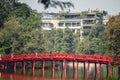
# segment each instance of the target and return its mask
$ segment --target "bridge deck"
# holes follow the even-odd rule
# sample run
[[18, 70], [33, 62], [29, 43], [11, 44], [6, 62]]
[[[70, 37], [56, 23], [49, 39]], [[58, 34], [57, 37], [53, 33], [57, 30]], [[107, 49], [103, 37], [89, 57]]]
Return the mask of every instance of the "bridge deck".
[[[49, 60], [57, 60], [55, 61], [59, 60], [63, 60], [74, 61], [86, 62], [97, 63], [103, 63], [104, 64], [113, 62], [113, 58], [108, 56], [93, 55], [83, 54], [48, 54], [42, 53], [40, 54], [33, 53], [29, 54], [19, 54], [21, 55], [15, 54], [6, 56], [2, 56], [0, 60], [0, 62], [5, 62], [18, 61], [22, 61], [27, 60], [25, 61], [30, 60], [46, 60], [44, 61]], [[119, 58], [118, 60], [120, 60]]]

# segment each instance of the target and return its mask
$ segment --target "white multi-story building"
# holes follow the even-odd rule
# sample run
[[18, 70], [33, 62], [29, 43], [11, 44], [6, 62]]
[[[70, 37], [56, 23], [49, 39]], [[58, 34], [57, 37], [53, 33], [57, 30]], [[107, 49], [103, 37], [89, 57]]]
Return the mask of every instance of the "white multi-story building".
[[80, 32], [80, 36], [82, 39], [82, 35], [84, 31], [84, 29], [91, 29], [95, 24], [99, 22], [106, 25], [106, 23], [108, 20], [108, 18], [106, 16], [108, 15], [106, 11], [93, 10], [93, 11], [91, 10], [87, 10], [89, 11], [85, 11], [80, 13], [47, 13], [43, 12], [42, 15], [42, 29], [45, 30], [59, 29], [63, 29], [64, 30], [65, 28], [69, 28], [72, 29], [75, 33]]

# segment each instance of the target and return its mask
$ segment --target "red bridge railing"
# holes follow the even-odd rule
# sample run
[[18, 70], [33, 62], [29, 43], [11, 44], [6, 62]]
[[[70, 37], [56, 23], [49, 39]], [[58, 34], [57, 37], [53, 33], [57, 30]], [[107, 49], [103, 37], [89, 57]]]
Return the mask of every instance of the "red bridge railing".
[[[46, 54], [42, 53], [40, 54], [34, 53], [30, 53], [32, 54], [19, 54], [21, 55], [15, 54], [6, 56], [2, 56], [0, 62], [7, 62], [5, 61], [9, 62], [12, 61], [16, 61], [31, 60], [70, 60], [75, 61], [73, 60], [79, 61], [83, 62], [81, 61], [85, 62], [85, 61], [93, 63], [109, 63], [113, 62], [113, 58], [108, 56], [93, 55], [83, 54]], [[120, 59], [120, 58], [118, 59], [119, 61]]]
[[[5, 70], [7, 70], [8, 64], [9, 62], [13, 62], [14, 64], [14, 73], [16, 73], [16, 68], [17, 62], [21, 61], [22, 63], [23, 74], [27, 73], [26, 72], [26, 61], [31, 61], [32, 65], [32, 72], [34, 76], [35, 67], [35, 63], [38, 59], [38, 61], [40, 60], [42, 61], [41, 65], [42, 71], [41, 69], [42, 73], [42, 77], [43, 75], [44, 77], [45, 61], [50, 60], [52, 61], [52, 75], [54, 78], [55, 72], [55, 67], [56, 61], [62, 61], [62, 70], [64, 75], [66, 76], [66, 69], [68, 61], [72, 61], [73, 63], [73, 69], [74, 71], [75, 64], [76, 62], [76, 78], [78, 78], [78, 64], [79, 62], [83, 62], [84, 68], [83, 66], [84, 70], [84, 76], [87, 71], [87, 75], [89, 79], [90, 65], [90, 63], [94, 63], [95, 65], [95, 72], [97, 68], [97, 72], [99, 79], [101, 74], [101, 72], [100, 74], [101, 70], [101, 64], [105, 64], [107, 67], [109, 63], [109, 72], [111, 72], [106, 74], [108, 75], [109, 73], [111, 77], [112, 75], [112, 64], [111, 64], [113, 61], [113, 57], [107, 56], [94, 55], [84, 54], [57, 54], [53, 53], [55, 54], [51, 53], [53, 54], [39, 53], [41, 54], [36, 53], [32, 53], [30, 54], [19, 54], [21, 55], [16, 54], [4, 56], [0, 56], [0, 64], [3, 64]], [[116, 60], [120, 62], [120, 58], [119, 58]], [[86, 65], [87, 65], [87, 69], [86, 70]], [[108, 66], [107, 69], [108, 71]], [[86, 63], [87, 61], [87, 64]]]

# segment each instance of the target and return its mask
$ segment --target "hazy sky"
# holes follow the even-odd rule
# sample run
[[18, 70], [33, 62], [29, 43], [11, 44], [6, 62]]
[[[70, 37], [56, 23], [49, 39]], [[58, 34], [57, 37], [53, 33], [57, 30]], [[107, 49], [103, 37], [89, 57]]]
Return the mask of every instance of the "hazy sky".
[[[120, 11], [120, 0], [61, 0], [64, 1], [69, 1], [73, 3], [75, 7], [76, 8], [70, 8], [71, 10], [71, 12], [80, 12], [86, 10], [90, 9], [88, 8], [95, 10], [96, 9], [109, 11], [107, 12], [111, 15], [115, 15], [119, 13]], [[60, 8], [56, 8], [58, 9], [54, 8], [51, 8], [51, 7], [46, 10], [44, 10], [44, 8], [42, 4], [38, 4], [37, 1], [38, 0], [20, 0], [18, 1], [26, 3], [33, 9], [35, 9], [39, 12], [43, 11], [54, 12], [59, 12], [60, 10]]]

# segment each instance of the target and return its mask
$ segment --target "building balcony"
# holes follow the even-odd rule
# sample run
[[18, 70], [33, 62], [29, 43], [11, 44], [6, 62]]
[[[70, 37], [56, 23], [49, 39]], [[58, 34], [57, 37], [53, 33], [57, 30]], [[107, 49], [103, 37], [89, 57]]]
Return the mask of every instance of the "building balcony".
[[54, 28], [48, 27], [42, 27], [43, 30], [52, 30]]
[[61, 27], [59, 26], [55, 28], [59, 29], [63, 29], [67, 28], [72, 29], [82, 29], [82, 26], [73, 26], [67, 27], [65, 26]]
[[83, 26], [94, 26], [96, 24], [83, 24]]

